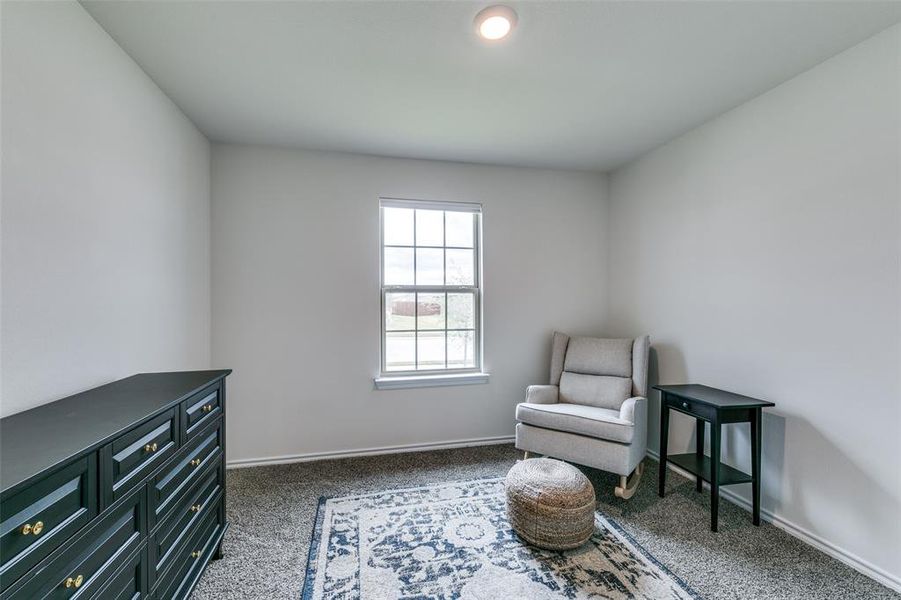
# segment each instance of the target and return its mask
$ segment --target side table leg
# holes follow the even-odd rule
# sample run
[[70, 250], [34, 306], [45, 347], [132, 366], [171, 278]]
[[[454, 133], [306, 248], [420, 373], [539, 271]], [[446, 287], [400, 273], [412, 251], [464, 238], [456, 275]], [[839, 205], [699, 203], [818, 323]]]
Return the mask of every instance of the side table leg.
[[[703, 457], [704, 453], [705, 429], [705, 420], [696, 417], [696, 454], [699, 458]], [[696, 479], [696, 491], [701, 493], [702, 489], [703, 480], [701, 476], [697, 474]]]
[[752, 411], [752, 417], [750, 426], [752, 453], [752, 467], [753, 523], [756, 527], [760, 525], [761, 472], [762, 409], [758, 408]]
[[710, 477], [711, 495], [711, 530], [715, 533], [718, 529], [719, 482], [720, 452], [720, 436], [721, 434], [719, 421], [717, 419], [711, 423], [711, 455], [710, 459], [711, 469]]
[[658, 492], [659, 497], [664, 497], [665, 493], [668, 436], [669, 409], [666, 402], [666, 394], [661, 392], [660, 419], [660, 438], [659, 461]]

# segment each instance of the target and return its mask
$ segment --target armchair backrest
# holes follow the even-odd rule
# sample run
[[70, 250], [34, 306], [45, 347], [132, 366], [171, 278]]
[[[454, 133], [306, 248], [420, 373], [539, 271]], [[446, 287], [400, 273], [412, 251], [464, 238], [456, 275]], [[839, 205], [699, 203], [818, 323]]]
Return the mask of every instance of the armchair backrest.
[[647, 375], [649, 344], [649, 336], [645, 335], [634, 339], [618, 339], [583, 337], [571, 337], [555, 331], [552, 349], [550, 384], [559, 386], [560, 402], [595, 406], [617, 410], [627, 398], [634, 396], [647, 396]]

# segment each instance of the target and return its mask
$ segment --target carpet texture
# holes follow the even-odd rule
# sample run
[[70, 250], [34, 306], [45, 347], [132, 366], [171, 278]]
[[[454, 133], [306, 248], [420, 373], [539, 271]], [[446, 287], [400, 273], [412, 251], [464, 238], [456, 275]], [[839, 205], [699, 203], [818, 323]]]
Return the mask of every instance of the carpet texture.
[[606, 598], [613, 600], [694, 600], [696, 596], [624, 534], [617, 525], [593, 510], [593, 534], [578, 548], [562, 552], [542, 550], [524, 542], [513, 531], [507, 518], [504, 478], [493, 478], [385, 491], [377, 493], [325, 499], [320, 504], [303, 593], [303, 600], [419, 598], [458, 598], [465, 600], [508, 598], [539, 600]]
[[[304, 574], [319, 498], [378, 492], [393, 488], [422, 486], [445, 482], [504, 476], [518, 457], [512, 445], [368, 457], [231, 470], [227, 474], [227, 512], [231, 525], [224, 542], [224, 558], [209, 565], [192, 599], [299, 599], [304, 582]], [[634, 498], [624, 502], [612, 493], [618, 479], [615, 475], [582, 468], [597, 489], [599, 511], [615, 520], [634, 539], [704, 599], [901, 599], [899, 595], [767, 523], [754, 527], [747, 512], [727, 502], [720, 502], [720, 532], [709, 532], [709, 495], [694, 492], [694, 483], [670, 473], [665, 499], [656, 497], [657, 463], [646, 459], [646, 471]]]

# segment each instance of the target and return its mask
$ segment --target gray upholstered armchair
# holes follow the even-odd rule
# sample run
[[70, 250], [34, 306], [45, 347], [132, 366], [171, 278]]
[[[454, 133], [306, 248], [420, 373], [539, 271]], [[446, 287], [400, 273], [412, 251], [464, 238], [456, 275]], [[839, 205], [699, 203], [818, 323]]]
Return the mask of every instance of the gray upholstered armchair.
[[633, 339], [610, 339], [568, 336], [560, 333], [554, 333], [549, 384], [528, 386], [526, 401], [516, 406], [516, 448], [524, 451], [553, 457], [619, 474], [621, 483], [615, 489], [616, 496], [627, 499], [633, 495], [643, 470], [643, 459], [646, 453], [647, 379], [649, 335]]

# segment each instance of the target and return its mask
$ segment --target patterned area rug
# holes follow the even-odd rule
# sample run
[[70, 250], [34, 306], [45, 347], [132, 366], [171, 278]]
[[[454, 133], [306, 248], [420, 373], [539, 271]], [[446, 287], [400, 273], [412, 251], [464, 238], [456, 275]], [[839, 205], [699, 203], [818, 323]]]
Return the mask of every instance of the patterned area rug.
[[596, 532], [582, 548], [564, 552], [543, 551], [522, 542], [510, 528], [506, 516], [503, 479], [487, 479], [321, 500], [311, 544], [303, 593], [303, 600], [346, 599], [378, 600], [399, 598], [485, 600], [507, 598], [538, 600], [565, 598], [698, 599], [696, 594], [639, 546], [611, 520], [596, 514]]

